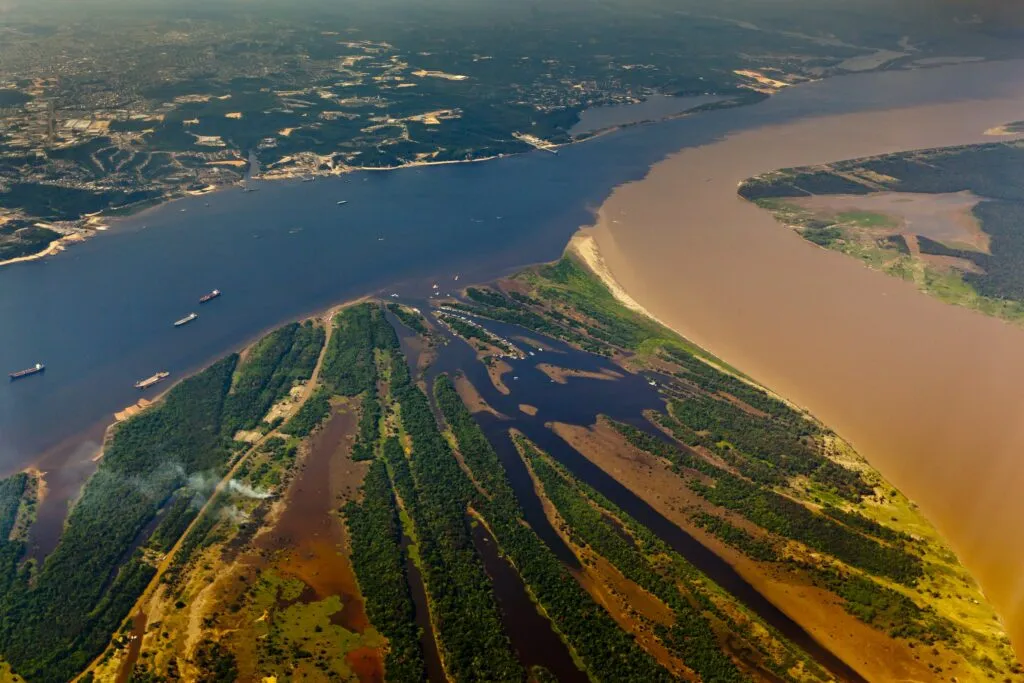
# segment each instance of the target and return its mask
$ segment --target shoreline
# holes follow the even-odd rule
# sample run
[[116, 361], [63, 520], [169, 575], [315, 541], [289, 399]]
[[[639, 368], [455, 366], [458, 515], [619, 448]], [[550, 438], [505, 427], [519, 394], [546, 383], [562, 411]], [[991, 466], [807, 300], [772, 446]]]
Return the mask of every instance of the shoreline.
[[[111, 413], [88, 429], [64, 440], [60, 445], [32, 460], [26, 467], [8, 472], [5, 476], [11, 476], [19, 472], [40, 472], [42, 485], [46, 484], [47, 475], [66, 470], [69, 465], [78, 465], [77, 475], [72, 482], [61, 481], [60, 495], [51, 496], [46, 500], [51, 505], [60, 505], [65, 508], [63, 516], [47, 520], [51, 525], [63, 527], [68, 510], [68, 504], [79, 496], [82, 489], [95, 472], [103, 458], [106, 447], [118, 427], [126, 421], [162, 403], [168, 393], [180, 383], [204, 370], [217, 358], [212, 361], [189, 369], [183, 372], [159, 392], [151, 396], [142, 396], [138, 401]], [[291, 322], [301, 323], [312, 320], [318, 320], [327, 323], [343, 309], [379, 297], [375, 294], [365, 294], [358, 297], [348, 299], [299, 317], [292, 321], [285, 321], [262, 330], [236, 347], [225, 352], [221, 357], [234, 353], [243, 354], [261, 339], [274, 330]], [[41, 559], [48, 555], [59, 540], [62, 531], [48, 528], [43, 530], [43, 538], [46, 542], [45, 547], [34, 546], [30, 552], [32, 557]], [[99, 439], [96, 450], [82, 462], [72, 462], [78, 454], [76, 444], [86, 444], [95, 434]], [[47, 462], [47, 457], [54, 451], [64, 454], [58, 461]], [[30, 539], [37, 528], [34, 523], [29, 531]]]
[[[1011, 490], [1020, 477], [1009, 439], [993, 436], [998, 445], [978, 441], [983, 429], [1012, 438], [1013, 421], [963, 406], [950, 380], [980, 388], [975, 358], [956, 354], [965, 343], [974, 349], [990, 328], [916, 291], [843, 255], [817, 249], [777, 223], [770, 214], [736, 195], [737, 183], [758, 173], [895, 151], [991, 142], [991, 126], [1009, 120], [1024, 107], [1024, 87], [1014, 96], [823, 116], [738, 132], [709, 145], [683, 150], [654, 165], [644, 179], [618, 187], [602, 206], [593, 225], [583, 227], [573, 240], [581, 256], [618, 298], [623, 295], [641, 311], [810, 412], [850, 442], [878, 471], [916, 502], [969, 569], [998, 610], [1019, 652], [1024, 650], [1024, 587], [1000, 567], [1013, 566], [1020, 551], [1008, 555], [1002, 545], [1024, 537]], [[920, 335], [943, 340], [951, 324], [985, 333], [948, 350], [965, 368], [948, 368], [949, 358], [935, 348], [923, 364], [921, 343], [906, 343]], [[879, 319], [879, 309], [896, 304], [913, 309], [920, 325], [911, 328], [905, 317], [866, 329], [861, 321]], [[949, 496], [984, 500], [971, 515], [951, 512]], [[937, 418], [928, 397], [948, 396], [957, 408]], [[962, 453], [991, 453], [986, 468], [971, 460], [971, 475], [965, 477]], [[934, 428], [935, 423], [963, 424], [964, 412], [975, 428]], [[936, 435], [959, 431], [955, 446], [936, 440]], [[936, 471], [922, 474], [927, 452]], [[892, 337], [908, 346], [894, 352]], [[871, 358], [866, 368], [857, 357]], [[862, 293], [869, 282], [873, 296]]]
[[[531, 149], [519, 152], [503, 153], [471, 159], [434, 161], [412, 161], [392, 166], [340, 166], [328, 172], [290, 171], [279, 174], [263, 172], [254, 176], [246, 175], [240, 180], [220, 185], [209, 185], [200, 190], [178, 190], [157, 198], [146, 199], [135, 204], [110, 208], [81, 216], [78, 220], [85, 227], [92, 227], [91, 222], [99, 218], [108, 220], [104, 227], [115, 225], [121, 219], [136, 216], [186, 198], [212, 195], [226, 190], [243, 187], [247, 181], [284, 182], [310, 178], [314, 181], [319, 178], [329, 179], [362, 172], [392, 172], [415, 168], [482, 163], [539, 152], [555, 155], [563, 148], [586, 143], [616, 132], [638, 126], [654, 125], [692, 116], [696, 114], [758, 104], [771, 96], [743, 99], [742, 94], [721, 95], [723, 101], [703, 105], [655, 119], [646, 119], [619, 124], [587, 132], [564, 143], [548, 143], [543, 147], [530, 144]], [[35, 253], [0, 262], [0, 268], [17, 263], [39, 260], [63, 252], [70, 243], [85, 241], [96, 236], [95, 227], [93, 232], [66, 235], [50, 243], [45, 249]], [[688, 97], [681, 95], [672, 97]]]
[[38, 260], [64, 251], [68, 245], [86, 240], [89, 236], [79, 233], [73, 233], [68, 235], [64, 235], [55, 240], [51, 241], [43, 250], [28, 255], [0, 261], [0, 267], [17, 263], [28, 262]]

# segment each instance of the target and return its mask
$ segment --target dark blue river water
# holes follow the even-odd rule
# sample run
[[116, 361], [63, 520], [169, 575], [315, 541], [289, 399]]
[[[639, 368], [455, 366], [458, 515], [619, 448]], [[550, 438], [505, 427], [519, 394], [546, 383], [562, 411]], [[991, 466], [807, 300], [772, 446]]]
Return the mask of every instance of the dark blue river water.
[[[461, 283], [490, 279], [526, 264], [557, 258], [569, 238], [616, 185], [641, 178], [652, 164], [683, 147], [704, 144], [731, 132], [804, 117], [963, 99], [997, 98], [1022, 67], [1020, 63], [964, 64], [931, 70], [861, 74], [793, 87], [759, 104], [626, 129], [562, 149], [558, 155], [540, 152], [480, 163], [362, 173], [311, 182], [251, 183], [259, 192], [230, 189], [212, 195], [179, 200], [116, 223], [108, 232], [44, 260], [0, 268], [0, 370], [7, 372], [45, 361], [45, 374], [0, 385], [0, 475], [21, 469], [50, 449], [110, 420], [111, 414], [140, 398], [132, 383], [159, 370], [169, 370], [174, 380], [237, 348], [266, 329], [353, 297], [380, 291], [422, 296], [436, 281], [445, 292], [459, 273]], [[197, 298], [215, 287], [224, 291], [222, 298], [200, 307]], [[200, 318], [176, 330], [173, 321], [195, 310]], [[45, 466], [57, 470], [66, 463], [49, 460]]]

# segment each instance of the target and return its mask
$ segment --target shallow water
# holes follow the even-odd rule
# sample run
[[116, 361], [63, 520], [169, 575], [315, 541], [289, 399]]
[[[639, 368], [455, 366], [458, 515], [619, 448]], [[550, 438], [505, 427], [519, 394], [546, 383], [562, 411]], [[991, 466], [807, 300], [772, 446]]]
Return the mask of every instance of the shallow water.
[[[550, 349], [519, 360], [507, 360], [512, 370], [502, 378], [511, 394], [501, 394], [491, 381], [484, 365], [476, 360], [474, 351], [462, 341], [454, 340], [442, 349], [434, 372], [461, 370], [489, 406], [506, 415], [515, 416], [514, 421], [497, 419], [487, 412], [474, 415], [490, 442], [496, 447], [527, 522], [560, 557], [567, 553], [573, 559], [569, 567], [579, 563], [547, 522], [529, 474], [507, 434], [513, 426], [578, 477], [650, 530], [693, 565], [842, 680], [859, 682], [862, 678], [756, 590], [734, 568], [577, 451], [547, 427], [547, 423], [558, 422], [587, 426], [594, 424], [601, 415], [637, 426], [666, 439], [643, 418], [644, 410], [664, 408], [664, 399], [645, 376], [627, 373], [617, 380], [572, 377], [564, 384], [554, 383], [537, 365], [546, 363], [592, 373], [622, 370], [606, 358], [576, 350], [560, 341], [542, 337], [514, 325], [479, 319], [488, 330], [502, 337], [533, 340]], [[536, 416], [522, 415], [517, 409], [522, 402], [538, 408]]]
[[[858, 451], [914, 501], [946, 536], [1010, 625], [1019, 653], [1024, 647], [1024, 463], [1024, 330], [961, 308], [949, 306], [916, 291], [912, 285], [868, 269], [854, 259], [816, 247], [774, 221], [770, 214], [739, 198], [735, 186], [745, 178], [771, 170], [918, 148], [995, 140], [982, 132], [1024, 114], [1024, 70], [1017, 68], [979, 101], [981, 81], [948, 80], [948, 103], [818, 118], [739, 133], [705, 147], [685, 150], [656, 166], [644, 181], [618, 188], [602, 208], [595, 235], [606, 265], [630, 295], [667, 324], [754, 378], [808, 409], [854, 444]], [[903, 81], [889, 71], [875, 82], [893, 89]]]
[[790, 202], [819, 214], [833, 215], [848, 212], [866, 212], [880, 214], [893, 220], [893, 226], [884, 225], [867, 229], [874, 231], [920, 235], [952, 246], [987, 251], [989, 241], [971, 210], [983, 199], [968, 190], [954, 193], [937, 194], [890, 192], [882, 192], [865, 195], [821, 195], [795, 198]]

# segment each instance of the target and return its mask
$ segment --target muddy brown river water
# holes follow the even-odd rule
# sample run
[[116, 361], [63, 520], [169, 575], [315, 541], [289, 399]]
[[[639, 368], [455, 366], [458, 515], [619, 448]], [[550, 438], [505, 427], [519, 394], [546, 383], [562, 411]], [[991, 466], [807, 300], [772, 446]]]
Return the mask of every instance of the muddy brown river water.
[[737, 184], [748, 177], [775, 169], [920, 148], [998, 141], [984, 132], [1005, 122], [1024, 119], [1024, 72], [1016, 85], [994, 98], [816, 118], [741, 132], [705, 146], [685, 150], [656, 165], [645, 180], [619, 187], [602, 207], [593, 234], [609, 272], [633, 298], [666, 324], [813, 413], [852, 442], [869, 461], [918, 504], [948, 538], [1010, 626], [1018, 653], [1024, 652], [1024, 398], [1024, 330], [967, 310], [946, 305], [918, 292], [911, 285], [870, 270], [854, 259], [813, 246], [737, 195]]

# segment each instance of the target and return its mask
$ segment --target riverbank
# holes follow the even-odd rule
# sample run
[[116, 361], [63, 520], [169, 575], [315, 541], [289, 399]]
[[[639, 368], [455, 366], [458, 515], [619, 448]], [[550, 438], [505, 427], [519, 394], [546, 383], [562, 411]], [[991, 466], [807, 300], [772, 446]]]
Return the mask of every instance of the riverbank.
[[[539, 152], [545, 152], [556, 155], [565, 148], [594, 140], [627, 128], [676, 120], [702, 112], [747, 106], [761, 101], [768, 96], [751, 96], [741, 92], [721, 95], [693, 96], [679, 96], [679, 99], [693, 99], [701, 102], [686, 109], [654, 118], [647, 117], [630, 119], [623, 122], [586, 131], [573, 136], [567, 143], [556, 143], [535, 139], [528, 135], [518, 138], [533, 148], [516, 153], [492, 155], [468, 159], [437, 160], [420, 159], [390, 166], [366, 166], [344, 165], [334, 167], [326, 172], [319, 170], [320, 163], [307, 168], [290, 168], [279, 171], [272, 168], [257, 168], [256, 175], [248, 175], [237, 181], [220, 185], [208, 185], [198, 190], [178, 190], [160, 197], [102, 211], [82, 217], [84, 228], [107, 230], [105, 225], [98, 225], [99, 220], [115, 221], [153, 210], [184, 198], [209, 196], [226, 190], [244, 187], [251, 181], [314, 181], [318, 178], [340, 177], [357, 173], [381, 173], [412, 169], [482, 163]], [[80, 232], [66, 236], [52, 242], [39, 252], [0, 262], [0, 267], [17, 263], [37, 260], [62, 252], [68, 244], [91, 238], [95, 233]], [[640, 102], [634, 105], [642, 113], [644, 102]]]
[[[182, 652], [197, 654], [203, 651], [204, 638], [217, 638], [223, 647], [226, 643], [237, 656], [240, 669], [246, 666], [243, 662], [253, 662], [255, 651], [248, 646], [255, 640], [242, 634], [246, 629], [254, 629], [261, 634], [271, 620], [284, 619], [288, 626], [288, 633], [299, 633], [292, 629], [317, 625], [327, 629], [324, 613], [317, 612], [314, 622], [291, 621], [293, 616], [298, 617], [299, 608], [290, 602], [298, 598], [308, 605], [316, 605], [321, 601], [332, 599], [327, 595], [321, 595], [317, 587], [325, 577], [317, 574], [301, 574], [296, 578], [315, 591], [316, 595], [309, 594], [307, 589], [289, 582], [302, 563], [305, 551], [296, 549], [294, 559], [297, 565], [289, 569], [277, 565], [269, 581], [259, 580], [252, 573], [246, 574], [249, 578], [242, 584], [237, 583], [234, 571], [228, 571], [229, 562], [239, 562], [248, 573], [250, 569], [260, 570], [263, 561], [271, 559], [260, 552], [253, 556], [255, 564], [249, 564], [246, 555], [235, 555], [253, 538], [259, 547], [272, 552], [276, 546], [265, 547], [259, 544], [260, 535], [252, 536], [255, 528], [273, 519], [276, 504], [272, 502], [283, 489], [284, 480], [271, 473], [260, 459], [265, 457], [276, 463], [279, 454], [288, 462], [287, 450], [278, 453], [277, 447], [270, 448], [272, 442], [288, 446], [289, 440], [278, 438], [273, 423], [266, 422], [278, 412], [274, 407], [266, 412], [259, 410], [269, 430], [261, 442], [251, 447], [240, 445], [239, 457], [231, 459], [231, 468], [209, 496], [211, 501], [193, 524], [188, 525], [192, 529], [201, 529], [207, 520], [214, 524], [224, 523], [234, 529], [237, 524], [238, 541], [221, 539], [223, 546], [194, 545], [202, 535], [210, 533], [208, 528], [196, 536], [186, 531], [159, 563], [156, 575], [148, 583], [160, 587], [168, 585], [174, 589], [167, 589], [156, 603], [145, 597], [142, 603], [147, 606], [140, 613], [138, 605], [130, 614], [144, 614], [142, 619], [162, 626], [146, 635], [144, 631], [137, 635], [145, 639], [141, 644], [130, 643], [126, 653], [121, 648], [126, 643], [120, 639], [115, 640], [114, 650], [119, 652], [118, 656], [126, 654], [128, 659], [111, 658], [98, 661], [108, 672], [129, 670], [132, 658], [138, 655], [139, 650], [151, 652], [146, 665], [162, 671], [170, 660], [176, 660]], [[697, 380], [683, 380], [683, 382], [698, 381], [707, 390], [715, 390], [716, 394], [732, 396], [744, 412], [765, 419], [769, 415], [753, 405], [775, 411], [780, 408], [770, 400], [765, 401], [766, 395], [744, 388], [744, 384], [711, 371], [711, 374], [702, 374], [696, 370], [706, 365], [682, 351], [683, 344], [664, 329], [649, 323], [646, 319], [618, 305], [580, 268], [568, 261], [525, 271], [511, 280], [502, 281], [501, 286], [526, 297], [536, 317], [528, 316], [525, 309], [512, 304], [493, 290], [472, 288], [466, 293], [474, 301], [502, 302], [502, 309], [488, 309], [482, 312], [486, 318], [488, 311], [499, 319], [524, 316], [528, 326], [536, 332], [537, 327], [572, 336], [568, 328], [564, 328], [546, 318], [550, 313], [551, 301], [563, 302], [559, 306], [581, 320], [595, 311], [600, 311], [596, 318], [600, 320], [599, 326], [589, 328], [586, 335], [572, 337], [575, 343], [597, 344], [603, 355], [610, 355], [620, 363], [629, 355], [615, 344], [622, 340], [636, 353], [635, 361], [648, 361], [658, 356], [657, 349], [669, 354], [656, 363], [655, 370], [665, 374], [664, 387], [655, 390], [645, 377], [616, 370], [609, 360], [561, 347], [542, 352], [545, 359], [549, 351], [562, 354], [558, 356], [559, 366], [565, 369], [564, 382], [553, 381], [551, 366], [540, 358], [532, 358], [529, 354], [509, 358], [515, 374], [511, 383], [513, 396], [507, 397], [493, 391], [488, 392], [489, 399], [505, 402], [497, 404], [506, 415], [512, 415], [523, 400], [539, 406], [541, 415], [550, 415], [554, 423], [569, 419], [577, 431], [585, 429], [591, 418], [585, 416], [607, 411], [620, 415], [624, 409], [636, 420], [642, 414], [650, 419], [653, 417], [649, 412], [655, 405], [662, 409], [657, 393], [661, 393], [667, 399], [681, 395], [679, 392], [689, 385], [667, 378], [697, 377]], [[964, 648], [959, 644], [965, 642], [969, 645], [986, 629], [970, 627], [940, 636], [941, 642], [929, 642], [932, 631], [925, 631], [922, 641], [922, 631], [917, 630], [922, 619], [930, 619], [929, 612], [890, 617], [895, 619], [895, 625], [902, 629], [910, 629], [899, 640], [884, 635], [884, 632], [868, 633], [860, 627], [862, 637], [856, 637], [858, 643], [864, 640], [866, 633], [874, 643], [871, 653], [862, 655], [867, 659], [855, 659], [850, 653], [857, 652], [859, 658], [861, 650], [844, 642], [844, 647], [837, 647], [836, 638], [854, 638], [858, 626], [851, 616], [832, 603], [834, 598], [817, 591], [808, 591], [806, 584], [796, 584], [805, 590], [795, 597], [791, 597], [792, 603], [782, 611], [798, 613], [790, 617], [793, 621], [781, 618], [763, 600], [769, 596], [775, 604], [784, 603], [777, 591], [772, 595], [770, 584], [759, 585], [748, 579], [746, 584], [737, 584], [724, 572], [720, 560], [707, 565], [699, 558], [707, 551], [694, 544], [692, 548], [681, 541], [692, 526], [691, 515], [679, 516], [678, 503], [670, 501], [669, 508], [663, 508], [657, 492], [666, 493], [668, 491], [651, 483], [637, 488], [635, 476], [644, 472], [620, 472], [616, 466], [601, 462], [600, 453], [578, 443], [571, 443], [578, 453], [595, 461], [595, 465], [606, 471], [595, 480], [592, 476], [582, 475], [635, 514], [640, 514], [639, 524], [652, 525], [654, 532], [672, 540], [677, 550], [704, 568], [708, 578], [719, 583], [727, 591], [738, 595], [740, 602], [735, 602], [716, 588], [707, 589], [705, 579], [691, 575], [688, 569], [684, 577], [689, 582], [694, 582], [689, 590], [703, 601], [709, 601], [709, 608], [720, 612], [721, 623], [717, 618], [712, 626], [720, 640], [718, 646], [739, 656], [744, 665], [756, 668], [766, 667], [778, 673], [784, 670], [792, 674], [793, 657], [804, 658], [794, 649], [788, 655], [784, 649], [789, 647], [784, 640], [775, 641], [777, 635], [764, 629], [765, 625], [752, 618], [741, 606], [740, 602], [754, 605], [754, 610], [768, 619], [768, 624], [778, 625], [787, 636], [795, 637], [794, 641], [835, 671], [841, 673], [845, 670], [841, 662], [834, 661], [829, 653], [838, 654], [848, 664], [864, 674], [865, 671], [878, 672], [884, 680], [892, 677], [889, 674], [900, 671], [915, 671], [918, 678], [925, 676], [923, 663], [918, 665], [913, 661], [922, 657], [930, 668], [937, 667], [960, 676], [962, 674], [971, 679], [974, 663], [961, 660], [961, 656], [968, 653], [975, 659], [981, 656], [977, 647]], [[689, 611], [688, 603], [681, 603], [668, 588], [669, 585], [653, 580], [652, 575], [635, 571], [650, 562], [652, 567], [662, 567], [663, 550], [651, 545], [649, 558], [631, 553], [627, 558], [617, 554], [608, 555], [610, 562], [613, 557], [616, 570], [611, 572], [611, 565], [598, 562], [604, 575], [613, 579], [609, 589], [623, 591], [627, 595], [646, 595], [643, 590], [652, 591], [678, 614], [673, 618], [673, 624], [691, 624], [694, 617]], [[318, 394], [312, 389], [330, 368], [332, 373], [341, 366], [346, 374], [342, 376], [354, 378], [361, 375], [359, 368], [365, 362], [377, 368], [380, 373], [375, 384], [378, 397], [391, 395], [391, 388], [407, 363], [391, 364], [384, 356], [376, 358], [375, 363], [367, 357], [347, 356], [343, 346], [333, 346], [330, 338], [324, 340], [320, 360], [314, 365], [309, 380], [305, 383], [302, 395], [310, 397]], [[948, 618], [943, 610], [940, 615], [945, 623], [949, 619], [958, 624], [967, 619], [966, 612], [980, 612], [988, 616], [983, 623], [1001, 639], [989, 609], [965, 576], [964, 578], [947, 550], [941, 555], [924, 550], [928, 566], [935, 564], [950, 565], [950, 569], [936, 574], [929, 569], [922, 577], [927, 583], [912, 590], [918, 601], [922, 596], [917, 594], [926, 588], [941, 590], [945, 594], [949, 576], [956, 576], [956, 600], [978, 606], [958, 610], [963, 614]], [[305, 482], [297, 481], [288, 496], [284, 514], [294, 513], [295, 534], [302, 535], [317, 527], [312, 523], [313, 514], [304, 514], [303, 510], [314, 511], [316, 517], [324, 518], [323, 501], [334, 500], [337, 490], [324, 499], [323, 494], [325, 491], [320, 489], [322, 495], [314, 496], [310, 491], [318, 488], [314, 484], [322, 484], [328, 477], [327, 469], [317, 474], [310, 459]], [[480, 384], [480, 370], [486, 379], [486, 363], [481, 363], [474, 348], [453, 339], [440, 352], [441, 373], [456, 369], [465, 370], [469, 379], [486, 392], [485, 385]], [[861, 536], [844, 530], [853, 547], [819, 548], [816, 544], [811, 546], [820, 551], [835, 552], [843, 557], [841, 567], [851, 562], [857, 568], [889, 578], [895, 577], [901, 588], [904, 584], [901, 572], [873, 560], [873, 554], [856, 551], [865, 541], [854, 541]], [[343, 419], [328, 423], [321, 432], [313, 433], [311, 457], [316, 458], [318, 453], [328, 460], [336, 445], [348, 442], [357, 422], [352, 411]], [[209, 619], [215, 619], [219, 598], [216, 597], [226, 587], [254, 586], [253, 603], [242, 611], [242, 622], [231, 623], [234, 617], [227, 617], [219, 626], [207, 623]], [[910, 562], [913, 568], [918, 548], [930, 546], [930, 527], [917, 519], [914, 513], [907, 513], [910, 523], [924, 530], [924, 538], [929, 541], [898, 536], [890, 538], [893, 548], [901, 549], [896, 555], [892, 549], [883, 552], [894, 561], [903, 556], [901, 562]], [[627, 533], [624, 540], [634, 536], [646, 547], [656, 541], [615, 507], [608, 507], [608, 503], [601, 503], [601, 499], [593, 499], [608, 509], [609, 530], [617, 534]], [[241, 388], [249, 384], [240, 378], [251, 372], [250, 368], [264, 368], [264, 360], [270, 347], [265, 344], [251, 350], [235, 371], [235, 389], [226, 395], [236, 397]], [[803, 526], [796, 523], [797, 534], [793, 544], [781, 539], [786, 544], [786, 554], [814, 568], [819, 560], [817, 553], [800, 550], [803, 542], [814, 542], [814, 538], [800, 537], [799, 530]], [[524, 411], [523, 426], [531, 436], [547, 442], [550, 454], [565, 465], [566, 453], [558, 448], [551, 450], [552, 442], [536, 432], [541, 420], [535, 420], [529, 411]], [[688, 474], [654, 465], [660, 462], [656, 459], [642, 469], [651, 470], [648, 474], [654, 474], [657, 482], [679, 474], [687, 479], [682, 490], [688, 487], [705, 497], [707, 492], [701, 493]], [[830, 627], [823, 635], [807, 621], [809, 605], [815, 606], [816, 613], [823, 611], [817, 608], [827, 606], [830, 611], [824, 615]], [[364, 454], [351, 460], [365, 460], [365, 456], [374, 453], [374, 449], [365, 450], [358, 442], [367, 433], [379, 440], [383, 431], [377, 428], [364, 429], [360, 418], [360, 436], [356, 437], [357, 446], [344, 450], [353, 455], [357, 450]], [[474, 448], [458, 448], [453, 453], [461, 468], [481, 466]], [[437, 399], [446, 412], [446, 420], [460, 443], [465, 438], [468, 422], [453, 422], [450, 403]], [[693, 655], [687, 640], [669, 638], [663, 643], [688, 662], [687, 657]], [[586, 530], [591, 529], [596, 520], [577, 517], [579, 509], [590, 509], [573, 504], [571, 508], [563, 508], [574, 517], [573, 526]], [[934, 655], [920, 654], [903, 649], [905, 637], [912, 647], [926, 642], [931, 647], [934, 644]], [[428, 450], [424, 450], [423, 442], [413, 438], [413, 458], [410, 459], [415, 464], [419, 458], [430, 457]], [[879, 507], [877, 517], [880, 524], [891, 528], [890, 514], [896, 511], [893, 507]], [[242, 507], [232, 512], [231, 506], [221, 507], [220, 522], [215, 521], [219, 517], [208, 514], [227, 501], [221, 498], [221, 494], [234, 496], [235, 500], [231, 505]], [[708, 669], [733, 666], [720, 658], [698, 662], [696, 666]], [[175, 559], [181, 551], [187, 558], [189, 549], [194, 547], [196, 555], [186, 565], [192, 568], [186, 575], [181, 568], [187, 566]], [[735, 645], [737, 637], [743, 636], [760, 654], [747, 661], [751, 649]], [[830, 484], [823, 488], [812, 487], [808, 481], [808, 488], [814, 495], [833, 495]], [[349, 334], [351, 327], [358, 327], [355, 320], [350, 320], [348, 325], [339, 324], [335, 329], [335, 334]], [[718, 547], [713, 552], [732, 564], [743, 559], [735, 553], [730, 557]], [[876, 527], [871, 527], [868, 518], [852, 513], [849, 518], [869, 525], [865, 528], [877, 534], [881, 534]], [[612, 548], [602, 548], [595, 538], [587, 541], [595, 553], [608, 553]], [[619, 441], [617, 446], [612, 446], [616, 454], [629, 447], [622, 440], [606, 430], [606, 435]], [[473, 477], [476, 486], [494, 486], [492, 477]], [[759, 538], [769, 539], [772, 544], [780, 543], [777, 530], [769, 534], [758, 532]], [[728, 477], [723, 470], [702, 470], [703, 477]], [[842, 482], [843, 478], [829, 474], [827, 479], [814, 478], [819, 484]], [[613, 496], [600, 482], [612, 482], [620, 493]], [[332, 553], [314, 552], [316, 548], [308, 548], [312, 555], [306, 559], [313, 561], [318, 554], [327, 559]], [[642, 647], [656, 652], [661, 646], [649, 639]], [[835, 458], [831, 453], [826, 456], [836, 462], [861, 462], [853, 456], [849, 459]], [[616, 603], [607, 606], [614, 616], [615, 611], [631, 609]], [[564, 289], [561, 296], [552, 295], [547, 288], [553, 285]], [[577, 440], [563, 430], [556, 430], [567, 443]], [[554, 338], [543, 337], [545, 346], [561, 346]], [[507, 338], [509, 332], [495, 329], [487, 333]], [[778, 418], [783, 423], [795, 417], [783, 411]], [[242, 597], [225, 597], [224, 603], [238, 604]], [[905, 544], [914, 543], [914, 553], [903, 554]], [[639, 501], [646, 501], [652, 509], [650, 513], [644, 513]], [[390, 423], [394, 418], [384, 417], [384, 425], [392, 425], [384, 431], [391, 432], [395, 425]], [[808, 669], [811, 678], [826, 678], [816, 673], [816, 668]], [[723, 437], [742, 445], [743, 442], [737, 438], [738, 434]], [[280, 533], [285, 525], [283, 515], [276, 523]], [[669, 413], [655, 419], [659, 425], [669, 418]], [[714, 543], [709, 543], [707, 538], [700, 539], [700, 544], [713, 548]], [[993, 650], [994, 659], [1002, 662], [1003, 655]], [[770, 432], [769, 424], [760, 425], [757, 429], [766, 429], [765, 436]], [[404, 461], [403, 457], [391, 462], [393, 468]], [[583, 411], [572, 416], [572, 407], [583, 408]], [[895, 501], [897, 495], [895, 491], [884, 495]], [[831, 534], [846, 528], [832, 525]], [[810, 660], [804, 659], [801, 667], [812, 667]], [[639, 447], [649, 447], [650, 442], [637, 441]], [[903, 659], [894, 664], [894, 655], [903, 654]], [[668, 459], [671, 455], [663, 451], [656, 455]], [[803, 512], [805, 519], [795, 514], [795, 519], [806, 522], [806, 510]], [[324, 605], [322, 607], [333, 610], [340, 605]], [[500, 505], [486, 515], [505, 509]], [[887, 485], [879, 485], [879, 490], [890, 491]], [[352, 483], [350, 477], [342, 477], [348, 486]], [[169, 581], [161, 580], [161, 574], [172, 577]], [[345, 493], [350, 496], [354, 492], [350, 485]], [[813, 433], [827, 441], [827, 434]], [[1004, 654], [1010, 647], [1002, 640]], [[535, 348], [532, 342], [523, 342], [526, 347]], [[547, 488], [554, 484], [550, 479], [543, 485]], [[287, 423], [280, 431], [290, 433]], [[559, 497], [560, 505], [566, 502], [564, 495]], [[798, 680], [808, 680], [806, 676], [794, 676]], [[454, 388], [448, 392], [449, 397], [456, 395]], [[304, 634], [300, 639], [289, 636], [297, 641], [308, 639]], [[814, 641], [821, 642], [826, 648], [824, 651]], [[520, 529], [518, 521], [509, 528]], [[507, 546], [512, 552], [517, 547], [514, 544]], [[342, 598], [341, 605], [353, 603]], [[366, 411], [367, 402], [362, 402], [362, 411]], [[420, 329], [426, 330], [426, 325], [414, 325]], [[965, 592], [959, 582], [962, 580], [967, 588]], [[886, 597], [884, 590], [875, 597]], [[343, 590], [351, 581], [339, 585]], [[636, 606], [635, 601], [627, 601], [627, 605]], [[413, 366], [418, 367], [418, 359], [413, 359]], [[326, 459], [317, 461], [326, 467]], [[705, 511], [715, 509], [704, 504]], [[674, 363], [684, 363], [686, 370]], [[230, 428], [226, 433], [240, 433]], [[147, 554], [151, 561], [159, 558]], [[925, 599], [924, 604], [932, 604], [930, 599]], [[796, 621], [806, 632], [795, 626]], [[340, 364], [337, 361], [343, 358], [347, 361]], [[309, 640], [320, 642], [317, 636]], [[816, 639], [812, 641], [808, 639], [808, 634]], [[740, 519], [734, 515], [729, 518], [734, 520]], [[391, 347], [397, 349], [397, 340]], [[355, 404], [350, 402], [349, 407], [354, 409]], [[632, 531], [623, 531], [627, 525]], [[506, 468], [511, 467], [507, 461], [504, 464]], [[502, 426], [507, 431], [508, 422]], [[874, 520], [876, 513], [869, 513]], [[544, 319], [538, 311], [544, 311]], [[651, 407], [641, 411], [644, 405]], [[599, 603], [604, 601], [595, 595]], [[378, 426], [381, 415], [377, 414]], [[333, 357], [332, 363], [325, 359]], [[402, 518], [403, 525], [409, 522]], [[874, 548], [874, 541], [868, 543]], [[140, 618], [135, 619], [137, 627]], [[608, 352], [618, 348], [618, 352]], [[372, 377], [365, 380], [369, 384]], [[435, 394], [439, 395], [435, 384]], [[628, 432], [623, 432], [623, 436], [628, 436]], [[699, 499], [691, 497], [691, 502]], [[883, 546], [877, 548], [882, 553]], [[723, 488], [727, 488], [723, 479]], [[516, 493], [522, 495], [522, 489]], [[908, 591], [912, 586], [905, 586]], [[752, 528], [744, 522], [745, 527]]]
[[46, 247], [40, 251], [32, 254], [0, 261], [0, 267], [25, 262], [35, 261], [63, 251], [71, 244], [86, 239], [84, 235], [77, 233], [65, 235], [48, 243]]
[[986, 131], [1019, 118], [1024, 104], [1024, 78], [1016, 86], [988, 99], [814, 118], [738, 133], [712, 144], [683, 151], [654, 166], [645, 180], [619, 187], [599, 210], [596, 225], [581, 232], [595, 244], [600, 273], [657, 320], [810, 411], [847, 438], [869, 462], [917, 503], [955, 548], [1010, 626], [1019, 651], [1024, 647], [1024, 585], [1016, 569], [1024, 559], [1024, 503], [1018, 495], [1024, 476], [1017, 455], [1024, 444], [1015, 412], [1024, 378], [1024, 334], [971, 312], [951, 309], [920, 295], [911, 285], [891, 280], [841, 256], [814, 248], [735, 194], [740, 181], [776, 169], [914, 149], [988, 142]]

